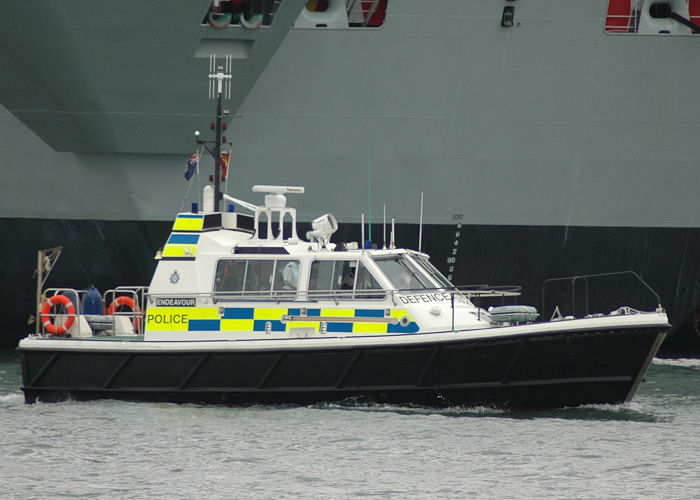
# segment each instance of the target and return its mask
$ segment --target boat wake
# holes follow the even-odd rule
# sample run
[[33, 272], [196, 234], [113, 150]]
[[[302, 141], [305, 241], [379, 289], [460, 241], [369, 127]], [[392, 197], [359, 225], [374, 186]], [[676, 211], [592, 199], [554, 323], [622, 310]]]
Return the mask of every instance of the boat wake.
[[567, 420], [614, 421], [622, 421], [655, 423], [665, 420], [657, 415], [648, 411], [648, 408], [639, 403], [632, 402], [621, 404], [597, 404], [549, 410], [537, 411], [529, 411], [509, 415], [514, 418], [555, 418]]
[[700, 359], [690, 358], [679, 358], [675, 359], [659, 358], [653, 358], [653, 365], [672, 366], [676, 366], [678, 367], [700, 369]]
[[24, 403], [24, 396], [21, 392], [12, 393], [8, 394], [0, 395], [0, 406], [10, 405], [14, 405], [18, 404], [23, 405]]
[[341, 401], [331, 402], [324, 402], [307, 406], [309, 408], [318, 409], [339, 410], [352, 410], [372, 412], [386, 412], [402, 414], [418, 414], [433, 415], [456, 416], [482, 416], [496, 415], [508, 413], [507, 410], [486, 406], [452, 406], [443, 408], [424, 406], [412, 404], [400, 405], [375, 402], [367, 398], [353, 397]]
[[369, 400], [354, 398], [350, 398], [341, 402], [323, 403], [309, 406], [308, 408], [338, 410], [350, 410], [367, 412], [390, 413], [409, 415], [432, 415], [461, 418], [468, 417], [486, 417], [520, 419], [549, 418], [571, 420], [658, 422], [664, 420], [657, 415], [650, 413], [644, 405], [634, 402], [622, 404], [596, 404], [556, 409], [528, 410], [512, 410], [481, 405], [477, 406], [453, 406], [445, 408], [436, 408], [413, 405], [393, 405], [373, 402]]

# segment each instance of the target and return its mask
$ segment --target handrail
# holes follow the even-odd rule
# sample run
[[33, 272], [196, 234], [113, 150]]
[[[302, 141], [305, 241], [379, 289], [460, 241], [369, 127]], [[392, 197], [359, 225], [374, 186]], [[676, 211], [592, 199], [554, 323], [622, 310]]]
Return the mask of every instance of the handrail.
[[[297, 302], [301, 308], [310, 307], [303, 302], [317, 303], [324, 301], [333, 301], [338, 305], [339, 301], [362, 300], [390, 300], [395, 305], [401, 302], [406, 303], [406, 297], [425, 295], [440, 294], [447, 307], [448, 301], [451, 312], [451, 329], [454, 330], [456, 321], [456, 310], [465, 305], [472, 305], [472, 299], [476, 299], [477, 318], [481, 319], [481, 308], [478, 303], [479, 299], [489, 297], [516, 297], [521, 295], [521, 286], [492, 286], [484, 284], [477, 285], [445, 286], [441, 287], [363, 290], [269, 290], [247, 291], [217, 291], [188, 294], [189, 297], [210, 301], [215, 304], [228, 301], [247, 302], [264, 301], [277, 302]], [[168, 292], [149, 292], [145, 294], [145, 304], [155, 305], [156, 299], [165, 299], [169, 297], [181, 297], [182, 293]]]
[[103, 301], [105, 308], [109, 304], [113, 303], [118, 297], [124, 296], [129, 297], [134, 300], [135, 306], [135, 310], [128, 312], [120, 312], [114, 309], [113, 316], [125, 316], [129, 318], [135, 328], [135, 333], [139, 335], [144, 333], [145, 321], [146, 297], [148, 294], [148, 286], [139, 285], [116, 286], [116, 288], [105, 291], [103, 295]]
[[[373, 300], [386, 298], [388, 292], [383, 290], [348, 290], [343, 289], [339, 290], [307, 290], [299, 291], [293, 290], [221, 291], [193, 294], [197, 296], [208, 297], [215, 303], [226, 300], [247, 301], [270, 301], [278, 303], [284, 301], [305, 301], [316, 302], [320, 300], [355, 300], [368, 299]], [[158, 294], [154, 294], [160, 297], [167, 297], [167, 294]]]
[[465, 285], [454, 287], [459, 291], [469, 296], [482, 297], [516, 297], [522, 295], [522, 287], [515, 285], [501, 285], [497, 286], [483, 285]]
[[640, 283], [655, 297], [658, 309], [662, 310], [660, 296], [633, 270], [623, 271], [585, 275], [556, 278], [551, 278], [544, 281], [541, 286], [542, 296], [542, 314], [547, 313], [545, 292], [547, 285], [555, 282], [566, 281], [571, 281], [571, 300], [572, 314], [575, 318], [576, 310], [576, 298], [575, 285], [578, 280], [583, 280], [585, 285], [585, 306], [586, 314], [588, 314], [589, 304], [589, 300], [588, 279], [595, 278], [602, 278], [606, 277], [630, 275], [635, 278]]
[[[340, 299], [344, 300], [363, 299], [369, 298], [374, 299], [384, 298], [388, 295], [405, 294], [448, 293], [456, 292], [467, 297], [468, 299], [486, 297], [513, 297], [520, 296], [522, 288], [514, 285], [494, 286], [479, 284], [448, 287], [443, 286], [433, 287], [389, 289], [377, 289], [299, 290], [241, 290], [205, 292], [201, 292], [193, 295], [211, 297], [215, 303], [225, 299], [240, 300], [259, 300], [284, 301], [306, 300], [311, 301]], [[168, 294], [161, 293], [153, 294], [148, 293], [147, 295], [156, 295], [167, 298]], [[181, 295], [173, 292], [173, 296]]]

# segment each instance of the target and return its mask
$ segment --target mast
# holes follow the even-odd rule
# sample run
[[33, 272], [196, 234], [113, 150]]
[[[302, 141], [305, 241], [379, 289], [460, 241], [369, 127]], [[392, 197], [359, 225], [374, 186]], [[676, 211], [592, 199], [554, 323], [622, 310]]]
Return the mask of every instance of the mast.
[[213, 152], [205, 145], [211, 141], [203, 141], [199, 139], [198, 131], [195, 134], [198, 143], [204, 145], [214, 160], [214, 211], [221, 211], [220, 203], [223, 197], [220, 189], [221, 175], [222, 128], [226, 127], [224, 120], [228, 115], [230, 111], [222, 109], [222, 98], [231, 99], [232, 61], [232, 55], [225, 55], [225, 66], [217, 66], [215, 54], [210, 54], [209, 99], [217, 99], [215, 130], [215, 138]]
[[221, 132], [222, 120], [221, 89], [220, 91], [221, 83], [219, 81], [219, 90], [217, 94], [216, 128], [216, 132], [214, 154], [214, 184], [215, 192], [214, 204], [215, 211], [221, 211], [220, 203], [222, 196], [220, 189], [221, 174]]

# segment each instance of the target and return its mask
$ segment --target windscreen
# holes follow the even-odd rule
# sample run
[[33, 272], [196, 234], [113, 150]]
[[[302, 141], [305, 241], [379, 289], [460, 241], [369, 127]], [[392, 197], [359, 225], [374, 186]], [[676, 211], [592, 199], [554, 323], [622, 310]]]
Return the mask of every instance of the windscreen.
[[414, 290], [431, 289], [437, 286], [430, 283], [428, 279], [422, 274], [416, 264], [407, 259], [405, 255], [396, 255], [394, 256], [374, 259], [376, 264], [391, 282], [396, 289], [403, 290]]
[[454, 288], [454, 285], [434, 267], [427, 257], [416, 255], [411, 257], [435, 280], [443, 287], [448, 288]]

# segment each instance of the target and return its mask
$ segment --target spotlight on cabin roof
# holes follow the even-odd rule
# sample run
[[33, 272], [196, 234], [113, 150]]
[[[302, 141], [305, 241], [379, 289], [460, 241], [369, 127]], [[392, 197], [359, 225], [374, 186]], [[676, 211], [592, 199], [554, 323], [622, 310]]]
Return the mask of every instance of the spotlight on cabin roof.
[[335, 218], [332, 214], [328, 213], [313, 220], [312, 225], [313, 230], [306, 233], [306, 238], [311, 241], [317, 241], [325, 246], [329, 241], [332, 234], [336, 232], [339, 227]]

